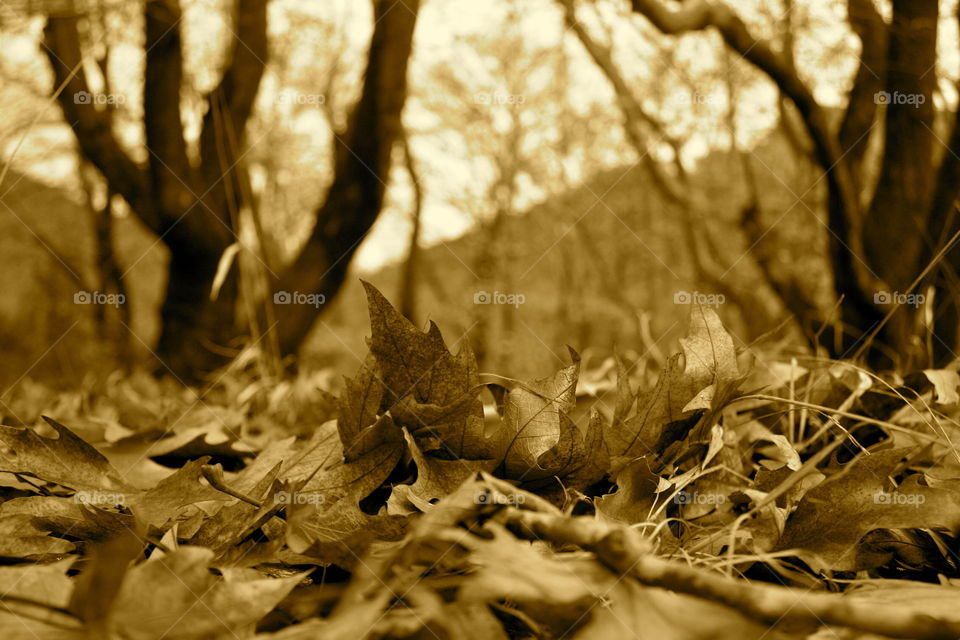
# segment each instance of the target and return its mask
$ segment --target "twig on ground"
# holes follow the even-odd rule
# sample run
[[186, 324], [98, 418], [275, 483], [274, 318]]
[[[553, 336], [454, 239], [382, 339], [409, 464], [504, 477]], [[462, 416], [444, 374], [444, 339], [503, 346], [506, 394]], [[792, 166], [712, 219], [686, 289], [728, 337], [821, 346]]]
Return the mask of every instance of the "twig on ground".
[[778, 585], [755, 584], [729, 578], [652, 555], [646, 541], [631, 530], [602, 523], [587, 517], [560, 517], [509, 508], [503, 512], [507, 524], [520, 536], [530, 539], [540, 539], [559, 544], [573, 544], [595, 553], [598, 559], [620, 575], [630, 575], [645, 585], [667, 589], [726, 605], [757, 621], [785, 626], [802, 625], [814, 626], [829, 625], [849, 628], [890, 637], [923, 640], [946, 640], [960, 637], [960, 619], [947, 620], [916, 611], [907, 606], [878, 605], [857, 601], [839, 594], [820, 594]]

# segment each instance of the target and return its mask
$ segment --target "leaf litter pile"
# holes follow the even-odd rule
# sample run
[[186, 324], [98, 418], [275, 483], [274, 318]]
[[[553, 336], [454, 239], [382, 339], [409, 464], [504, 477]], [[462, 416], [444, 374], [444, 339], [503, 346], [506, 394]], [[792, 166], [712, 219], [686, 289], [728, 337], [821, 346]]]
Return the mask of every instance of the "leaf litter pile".
[[35, 384], [24, 385], [5, 407], [8, 426], [0, 427], [0, 593], [2, 638], [493, 638], [773, 639], [778, 638], [960, 638], [960, 422], [960, 377], [951, 369], [881, 377], [847, 362], [779, 360], [737, 349], [713, 310], [694, 306], [683, 348], [654, 372], [618, 359], [614, 370], [580, 380], [580, 357], [571, 349], [570, 364], [542, 379], [523, 381], [479, 372], [468, 344], [452, 354], [434, 323], [424, 333], [404, 319], [377, 290], [367, 284], [372, 331], [369, 356], [335, 399], [323, 374], [270, 383], [229, 370], [202, 394], [144, 376], [121, 377], [98, 389], [55, 394]]

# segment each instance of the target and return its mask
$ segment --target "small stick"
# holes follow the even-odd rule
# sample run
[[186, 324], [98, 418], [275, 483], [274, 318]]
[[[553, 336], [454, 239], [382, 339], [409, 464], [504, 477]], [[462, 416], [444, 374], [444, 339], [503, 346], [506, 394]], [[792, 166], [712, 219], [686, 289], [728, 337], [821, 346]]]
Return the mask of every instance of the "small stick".
[[630, 575], [643, 584], [693, 596], [728, 606], [755, 620], [772, 625], [803, 625], [809, 627], [828, 625], [849, 628], [890, 637], [920, 640], [954, 640], [960, 636], [960, 619], [944, 619], [916, 611], [907, 606], [864, 602], [838, 594], [818, 594], [784, 586], [751, 583], [730, 578], [652, 555], [648, 543], [630, 529], [600, 522], [588, 517], [561, 517], [514, 509], [503, 511], [506, 521], [518, 535], [528, 539], [540, 539], [559, 544], [574, 544], [594, 553], [601, 562], [620, 575]]

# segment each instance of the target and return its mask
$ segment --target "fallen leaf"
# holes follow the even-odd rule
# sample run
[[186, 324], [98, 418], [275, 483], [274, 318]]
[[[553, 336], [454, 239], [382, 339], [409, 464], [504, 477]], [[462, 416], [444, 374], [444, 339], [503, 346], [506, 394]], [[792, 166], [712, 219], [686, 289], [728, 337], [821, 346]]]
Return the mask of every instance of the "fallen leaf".
[[960, 492], [955, 488], [938, 488], [921, 485], [918, 474], [910, 475], [895, 491], [890, 489], [888, 477], [913, 453], [914, 449], [891, 449], [858, 456], [847, 464], [845, 469], [808, 491], [787, 520], [785, 530], [775, 550], [798, 549], [802, 558], [816, 568], [846, 571], [855, 570], [857, 544], [868, 531], [880, 528], [895, 529], [912, 527], [957, 529], [960, 525]]
[[937, 370], [932, 369], [928, 369], [923, 371], [930, 382], [934, 385], [935, 391], [935, 399], [938, 404], [945, 405], [952, 405], [960, 402], [960, 395], [957, 390], [960, 385], [960, 375], [957, 371], [941, 369]]
[[183, 547], [169, 554], [160, 555], [132, 568], [127, 572], [111, 612], [113, 632], [131, 640], [152, 640], [160, 637], [186, 640], [239, 635], [273, 609], [300, 580], [300, 576], [282, 579], [257, 578], [248, 573], [236, 573], [225, 569], [221, 577], [211, 572], [212, 551], [201, 547]]
[[[477, 385], [475, 363], [470, 362], [468, 346], [460, 359], [456, 358], [448, 351], [438, 327], [432, 321], [426, 334], [416, 328], [391, 305], [376, 288], [364, 281], [368, 301], [372, 334], [370, 348], [379, 365], [385, 391], [382, 409], [387, 410], [409, 394], [418, 404], [449, 405]], [[407, 426], [414, 430], [421, 425], [413, 424]]]
[[714, 397], [718, 384], [726, 385], [741, 378], [732, 339], [725, 329], [716, 313], [711, 308], [696, 306], [692, 311], [687, 337], [680, 340], [682, 352], [673, 355], [668, 361], [653, 390], [639, 394], [635, 416], [613, 424], [607, 439], [611, 455], [629, 457], [660, 453], [673, 438], [663, 437], [670, 424], [686, 423], [699, 411], [704, 411], [714, 406]]
[[45, 416], [46, 422], [59, 434], [57, 439], [42, 437], [31, 429], [0, 426], [0, 471], [23, 474], [59, 484], [77, 490], [89, 490], [122, 491], [130, 488], [102, 454], [63, 425]]
[[523, 480], [528, 473], [536, 471], [541, 456], [551, 450], [560, 442], [564, 429], [563, 414], [571, 411], [575, 405], [575, 395], [580, 363], [579, 355], [570, 348], [572, 364], [549, 377], [529, 382], [517, 382], [506, 394], [501, 425], [494, 436], [504, 476]]

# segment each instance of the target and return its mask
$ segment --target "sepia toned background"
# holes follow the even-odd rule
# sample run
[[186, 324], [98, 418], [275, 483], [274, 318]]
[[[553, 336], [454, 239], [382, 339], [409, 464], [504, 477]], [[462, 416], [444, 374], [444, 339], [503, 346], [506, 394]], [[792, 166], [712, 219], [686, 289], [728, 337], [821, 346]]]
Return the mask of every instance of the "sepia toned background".
[[735, 19], [721, 30], [664, 23], [656, 3], [430, 0], [412, 7], [406, 2], [189, 1], [121, 2], [7, 2], [2, 6], [2, 250], [0, 325], [6, 384], [28, 377], [57, 381], [144, 367], [188, 381], [201, 380], [246, 348], [279, 367], [351, 369], [363, 357], [367, 318], [360, 278], [373, 282], [419, 326], [435, 320], [452, 343], [469, 339], [484, 369], [528, 377], [558, 364], [570, 343], [598, 367], [615, 349], [656, 359], [673, 348], [692, 302], [714, 305], [741, 346], [763, 336], [777, 350], [844, 356], [857, 350], [871, 331], [870, 358], [886, 367], [944, 363], [954, 356], [957, 318], [951, 253], [924, 272], [958, 227], [953, 211], [958, 163], [951, 137], [957, 102], [957, 20], [950, 2], [905, 5], [902, 26], [888, 4], [870, 2], [753, 2], [737, 5]]
[[950, 0], [0, 0], [0, 638], [349, 639], [629, 638], [663, 640], [960, 638], [960, 215], [960, 5]]

